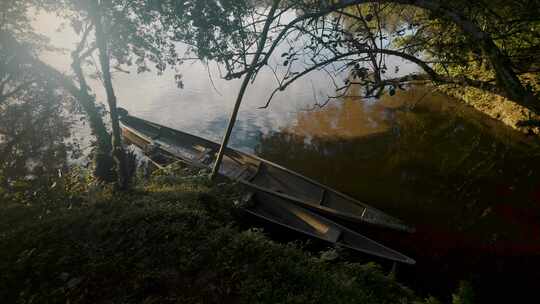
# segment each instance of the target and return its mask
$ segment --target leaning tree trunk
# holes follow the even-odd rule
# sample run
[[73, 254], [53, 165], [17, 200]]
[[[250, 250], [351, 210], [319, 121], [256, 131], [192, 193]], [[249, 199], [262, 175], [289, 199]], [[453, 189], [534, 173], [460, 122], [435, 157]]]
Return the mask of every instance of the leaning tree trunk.
[[467, 18], [459, 11], [447, 5], [452, 1], [432, 0], [339, 0], [334, 3], [335, 7], [340, 8], [372, 2], [385, 3], [393, 3], [413, 6], [427, 10], [442, 18], [450, 20], [458, 26], [466, 36], [479, 45], [491, 64], [496, 75], [497, 85], [504, 91], [506, 96], [513, 101], [529, 109], [540, 115], [540, 106], [537, 98], [532, 91], [526, 88], [521, 82], [512, 67], [512, 64], [510, 60], [495, 43], [489, 33], [484, 31], [475, 23]]
[[125, 190], [129, 188], [130, 177], [125, 152], [122, 145], [117, 108], [117, 101], [112, 82], [112, 78], [110, 70], [110, 60], [106, 37], [104, 32], [102, 12], [97, 0], [95, 0], [94, 10], [92, 17], [95, 27], [96, 43], [99, 50], [99, 56], [103, 80], [106, 92], [110, 113], [112, 128], [112, 154], [116, 169], [117, 175], [117, 187], [121, 190]]
[[[79, 89], [76, 96], [78, 97], [79, 102], [86, 113], [92, 132], [96, 138], [96, 150], [94, 153], [95, 168], [94, 166], [94, 175], [99, 181], [110, 182], [114, 181], [115, 175], [113, 169], [113, 160], [111, 156], [112, 149], [111, 142], [111, 137], [103, 121], [102, 117], [97, 108], [93, 98], [89, 93], [89, 89], [84, 76], [81, 66], [80, 59], [77, 54], [73, 53], [72, 56], [72, 67], [79, 81]], [[75, 87], [70, 90], [75, 92]]]
[[510, 99], [519, 104], [526, 107], [536, 113], [540, 114], [540, 106], [533, 92], [524, 86], [513, 69], [511, 61], [508, 57], [494, 42], [490, 34], [484, 31], [475, 23], [467, 18], [458, 11], [448, 7], [445, 1], [429, 0], [395, 0], [387, 2], [393, 2], [412, 5], [426, 9], [454, 22], [463, 32], [467, 36], [480, 47], [492, 66], [496, 76], [497, 85], [504, 90], [506, 94]]

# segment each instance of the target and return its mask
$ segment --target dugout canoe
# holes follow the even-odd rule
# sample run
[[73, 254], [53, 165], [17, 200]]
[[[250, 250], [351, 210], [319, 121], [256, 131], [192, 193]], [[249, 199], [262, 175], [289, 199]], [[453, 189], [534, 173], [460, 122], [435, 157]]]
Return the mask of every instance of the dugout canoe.
[[[226, 148], [219, 174], [239, 182], [251, 188], [276, 196], [300, 206], [331, 218], [338, 218], [353, 222], [369, 224], [401, 231], [413, 232], [414, 228], [406, 224], [402, 221], [384, 212], [337, 191], [301, 174], [259, 157], [229, 148]], [[132, 116], [122, 109], [120, 119], [123, 138], [136, 145], [148, 154], [159, 151], [161, 157], [173, 157], [192, 165], [211, 169], [216, 154], [219, 149], [219, 144], [203, 138]]]

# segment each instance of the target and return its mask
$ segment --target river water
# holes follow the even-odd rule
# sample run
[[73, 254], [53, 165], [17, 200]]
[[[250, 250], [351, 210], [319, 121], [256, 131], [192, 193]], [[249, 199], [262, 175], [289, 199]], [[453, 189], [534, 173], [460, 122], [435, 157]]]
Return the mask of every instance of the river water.
[[[315, 73], [278, 95], [267, 109], [259, 109], [275, 86], [272, 73], [261, 73], [256, 82], [249, 88], [232, 137], [232, 147], [256, 154], [313, 178], [400, 218], [416, 226], [418, 231], [412, 235], [355, 227], [359, 231], [404, 252], [419, 261], [416, 266], [404, 267], [398, 275], [408, 284], [429, 294], [444, 295], [456, 287], [459, 280], [470, 280], [478, 290], [479, 298], [498, 302], [506, 297], [514, 301], [521, 296], [528, 295], [540, 281], [540, 155], [537, 140], [519, 133], [459, 102], [428, 87], [414, 87], [377, 100], [362, 100], [354, 97], [334, 100], [321, 109], [312, 109], [314, 104], [324, 102], [327, 96], [333, 94], [332, 81], [323, 73]], [[114, 82], [120, 105], [133, 115], [217, 141], [222, 138], [239, 85], [238, 81], [221, 81], [216, 65], [208, 67], [196, 62], [182, 66], [185, 88], [178, 90], [171, 71], [159, 77], [152, 73], [140, 74], [115, 74]], [[72, 48], [76, 40], [68, 31], [55, 31], [59, 21], [56, 17], [43, 15], [36, 21], [57, 46]], [[69, 62], [65, 54], [45, 54], [44, 58], [61, 70], [69, 71]], [[93, 81], [97, 98], [103, 101], [103, 93], [98, 82]], [[415, 68], [397, 61], [404, 73]]]

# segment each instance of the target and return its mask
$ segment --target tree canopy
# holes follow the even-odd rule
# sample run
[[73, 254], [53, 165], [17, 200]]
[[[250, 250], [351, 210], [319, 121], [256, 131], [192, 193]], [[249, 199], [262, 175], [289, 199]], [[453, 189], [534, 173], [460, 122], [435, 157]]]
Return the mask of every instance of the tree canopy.
[[[255, 63], [256, 69], [269, 68], [279, 75], [276, 91], [284, 90], [290, 83], [312, 71], [324, 69], [336, 73], [352, 67], [353, 83], [362, 85], [366, 96], [378, 95], [386, 88], [390, 93], [402, 84], [414, 81], [428, 81], [438, 84], [449, 84], [474, 87], [506, 97], [538, 113], [538, 99], [533, 89], [521, 75], [538, 72], [533, 58], [538, 46], [538, 18], [531, 13], [539, 10], [537, 1], [516, 1], [509, 5], [507, 1], [486, 2], [482, 1], [413, 1], [409, 0], [379, 1], [281, 1], [278, 11], [272, 18], [270, 30], [263, 49], [263, 56]], [[268, 18], [269, 7], [267, 2], [235, 1], [199, 1], [192, 3], [173, 1], [163, 1], [153, 7], [166, 25], [170, 26], [172, 40], [192, 45], [191, 51], [201, 60], [215, 59], [226, 67], [225, 78], [236, 78], [246, 74], [262, 31], [262, 26]], [[385, 60], [389, 56], [395, 56], [418, 65], [422, 73], [397, 77], [388, 76]], [[489, 76], [481, 79], [468, 72], [479, 62]], [[284, 58], [280, 63], [286, 70], [282, 72], [277, 64], [270, 65], [272, 56]], [[275, 54], [277, 49], [286, 51]]]

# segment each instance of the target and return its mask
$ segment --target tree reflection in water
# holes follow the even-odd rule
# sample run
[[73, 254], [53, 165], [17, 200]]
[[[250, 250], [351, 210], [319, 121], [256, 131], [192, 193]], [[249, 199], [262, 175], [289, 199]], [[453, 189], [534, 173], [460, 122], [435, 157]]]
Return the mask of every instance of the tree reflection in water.
[[[442, 265], [453, 265], [445, 276], [458, 278], [475, 269], [493, 269], [494, 258], [509, 262], [511, 256], [534, 256], [540, 254], [540, 156], [538, 142], [442, 94], [432, 93], [426, 88], [417, 87], [374, 102], [347, 99], [318, 110], [299, 113], [295, 125], [284, 130], [264, 136], [255, 151], [258, 155], [304, 174], [416, 225], [418, 230], [416, 234], [406, 237], [385, 232], [371, 232], [382, 240], [394, 239], [394, 244], [419, 259], [419, 272], [423, 265], [435, 266], [428, 271], [441, 270]], [[527, 266], [522, 258], [522, 264], [508, 263], [497, 274], [503, 275]]]

